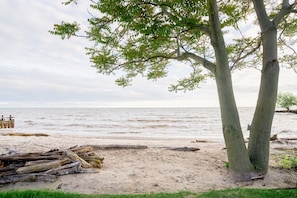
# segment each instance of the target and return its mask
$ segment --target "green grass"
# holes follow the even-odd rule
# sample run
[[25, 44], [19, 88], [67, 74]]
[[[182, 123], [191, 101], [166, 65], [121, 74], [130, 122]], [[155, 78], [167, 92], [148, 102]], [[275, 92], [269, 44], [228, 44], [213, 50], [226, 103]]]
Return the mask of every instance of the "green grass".
[[12, 191], [0, 192], [0, 198], [183, 198], [188, 196], [189, 195], [195, 195], [194, 198], [196, 195], [194, 194], [189, 192], [169, 193], [144, 194], [126, 195], [125, 194], [121, 195], [106, 195], [102, 194], [94, 195], [80, 194], [68, 193], [53, 191], [43, 191], [28, 190], [24, 191]]
[[80, 194], [68, 193], [53, 191], [42, 191], [38, 190], [38, 191], [33, 190], [19, 191], [10, 191], [0, 192], [0, 198], [252, 198], [275, 198], [273, 197], [280, 198], [293, 198], [297, 197], [297, 189], [255, 189], [239, 188], [237, 189], [230, 189], [218, 191], [211, 191], [206, 193], [198, 194], [193, 193], [189, 192], [167, 193], [138, 194], [132, 195], [125, 194], [123, 195], [105, 195], [101, 194], [95, 195]]
[[297, 197], [297, 189], [254, 189], [240, 188], [238, 189], [231, 189], [219, 191], [212, 191], [205, 193], [199, 195], [198, 198], [293, 198]]

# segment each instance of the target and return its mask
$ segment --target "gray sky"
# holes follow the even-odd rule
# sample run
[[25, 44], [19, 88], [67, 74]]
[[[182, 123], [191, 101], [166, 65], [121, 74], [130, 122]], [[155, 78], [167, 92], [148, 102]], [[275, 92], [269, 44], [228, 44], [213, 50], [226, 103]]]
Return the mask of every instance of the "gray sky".
[[[172, 63], [168, 77], [154, 82], [140, 77], [134, 80], [133, 85], [126, 88], [119, 87], [113, 82], [118, 76], [104, 76], [96, 72], [91, 66], [83, 48], [91, 44], [81, 38], [76, 38], [68, 40], [63, 40], [48, 33], [48, 30], [52, 29], [54, 23], [59, 23], [63, 20], [71, 22], [76, 21], [81, 24], [83, 29], [86, 25], [86, 20], [89, 15], [87, 11], [88, 1], [80, 1], [78, 6], [73, 5], [67, 6], [62, 5], [60, 0], [0, 0], [0, 81], [1, 85], [0, 107], [39, 106], [53, 106], [64, 107], [72, 106], [117, 107], [201, 107], [218, 106], [216, 87], [212, 78], [201, 84], [200, 89], [189, 92], [172, 93], [168, 91], [168, 87], [182, 77], [180, 74], [184, 73], [185, 65], [178, 63]], [[233, 76], [234, 82], [234, 88], [238, 106], [255, 106], [259, 84], [260, 72], [252, 69], [235, 72]], [[289, 70], [281, 69], [279, 92], [290, 92], [297, 95], [297, 74]]]

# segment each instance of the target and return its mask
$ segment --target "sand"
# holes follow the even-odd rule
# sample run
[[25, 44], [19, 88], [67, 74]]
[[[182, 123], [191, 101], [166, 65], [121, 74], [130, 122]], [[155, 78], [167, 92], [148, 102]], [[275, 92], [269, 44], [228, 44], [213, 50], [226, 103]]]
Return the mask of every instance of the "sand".
[[[34, 152], [47, 151], [54, 148], [65, 149], [77, 145], [108, 145], [112, 144], [123, 145], [144, 145], [149, 147], [145, 149], [117, 150], [95, 150], [96, 153], [105, 158], [103, 168], [97, 173], [89, 173], [60, 176], [56, 182], [20, 182], [13, 184], [0, 186], [0, 191], [15, 189], [46, 189], [90, 194], [97, 193], [106, 193], [110, 194], [131, 193], [172, 192], [184, 191], [184, 190], [198, 193], [207, 191], [238, 187], [257, 188], [290, 188], [297, 187], [297, 171], [282, 170], [276, 167], [279, 160], [279, 156], [289, 151], [278, 150], [277, 147], [297, 147], [297, 144], [271, 144], [271, 151], [269, 172], [263, 180], [247, 182], [236, 182], [231, 178], [225, 165], [227, 159], [224, 144], [221, 140], [214, 140], [202, 141], [194, 139], [176, 139], [128, 138], [117, 138], [95, 137], [73, 136], [51, 135], [47, 137], [24, 136], [8, 136], [0, 133], [1, 143], [0, 154], [6, 154], [10, 149], [20, 153], [27, 152]], [[195, 152], [175, 151], [167, 149], [175, 147], [191, 147], [198, 148], [201, 150]]]

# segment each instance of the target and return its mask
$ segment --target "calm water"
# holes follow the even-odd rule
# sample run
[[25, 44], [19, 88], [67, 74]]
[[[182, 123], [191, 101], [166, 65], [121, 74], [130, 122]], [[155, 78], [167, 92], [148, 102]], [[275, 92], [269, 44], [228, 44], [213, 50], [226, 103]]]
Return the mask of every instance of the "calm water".
[[[13, 115], [15, 118], [15, 129], [0, 129], [0, 132], [9, 132], [11, 131], [20, 132], [58, 134], [77, 135], [99, 136], [118, 137], [149, 137], [160, 138], [164, 137], [173, 138], [223, 138], [222, 133], [220, 115], [218, 108], [92, 108], [26, 108], [22, 109], [18, 108], [9, 108], [5, 109], [0, 109], [0, 114], [6, 116]], [[272, 134], [278, 133], [282, 131], [281, 136], [297, 137], [297, 114], [275, 114], [275, 117], [272, 130]], [[247, 125], [251, 122], [254, 108], [240, 108], [241, 123], [245, 137], [248, 137]]]

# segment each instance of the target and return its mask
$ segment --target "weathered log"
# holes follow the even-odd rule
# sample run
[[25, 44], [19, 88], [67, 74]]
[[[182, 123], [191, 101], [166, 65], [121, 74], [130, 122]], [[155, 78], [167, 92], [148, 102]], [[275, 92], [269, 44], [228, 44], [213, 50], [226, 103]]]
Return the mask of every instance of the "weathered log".
[[201, 150], [199, 148], [189, 147], [177, 147], [175, 148], [168, 148], [169, 150], [178, 151], [191, 151], [192, 152]]
[[79, 168], [79, 173], [97, 173], [100, 171], [98, 169], [90, 168]]
[[297, 114], [297, 110], [277, 110], [274, 112], [279, 113], [292, 113]]
[[6, 172], [1, 172], [0, 174], [0, 178], [5, 176], [14, 175], [16, 174], [16, 167], [15, 169], [11, 169], [4, 171]]
[[6, 176], [0, 178], [0, 184], [4, 184], [20, 182], [36, 182], [40, 181], [47, 182], [53, 182], [57, 180], [57, 176], [53, 175], [38, 173], [39, 174], [33, 173], [31, 174], [22, 174]]
[[61, 175], [77, 173], [79, 172], [78, 168], [79, 170], [80, 163], [78, 162], [72, 162], [74, 163], [67, 164], [60, 167], [48, 170], [45, 172], [46, 174]]
[[52, 155], [44, 156], [40, 153], [29, 153], [25, 154], [18, 154], [10, 156], [6, 155], [2, 156], [0, 156], [0, 161], [26, 161], [43, 160], [56, 160], [60, 158], [62, 156], [58, 155]]
[[83, 159], [88, 162], [88, 163], [92, 165], [93, 168], [101, 168], [102, 166], [102, 165], [104, 158], [97, 156], [85, 156]]
[[40, 164], [51, 162], [53, 161], [51, 160], [37, 160], [35, 161], [27, 161], [25, 164], [25, 166], [30, 166]]
[[[46, 137], [50, 135], [42, 133], [22, 133], [16, 132], [12, 132], [10, 133], [5, 133], [1, 135], [6, 136], [25, 136], [23, 137], [32, 136], [40, 137], [42, 136]], [[15, 127], [11, 127], [9, 128], [13, 128]]]
[[264, 175], [261, 175], [253, 177], [252, 176], [251, 180], [260, 180], [261, 179], [262, 180], [266, 177]]
[[61, 160], [56, 160], [51, 162], [39, 164], [28, 166], [18, 168], [16, 171], [19, 174], [31, 173], [36, 172], [41, 172], [50, 169], [58, 167], [70, 162], [71, 161], [67, 158], [65, 158]]
[[76, 161], [80, 162], [81, 166], [81, 167], [86, 168], [92, 168], [92, 165], [91, 165], [83, 159], [80, 157], [75, 153], [70, 150], [65, 150], [66, 156], [70, 158], [73, 162], [77, 162]]
[[72, 147], [69, 149], [79, 155], [83, 153], [87, 153], [93, 151], [93, 147], [89, 146], [82, 146], [78, 147]]
[[62, 169], [57, 172], [56, 175], [59, 176], [71, 174], [75, 174], [80, 173], [79, 168], [78, 166], [74, 166], [74, 167], [66, 169]]
[[146, 149], [149, 147], [142, 145], [86, 145], [89, 146], [93, 147], [94, 150], [113, 150], [128, 149]]
[[282, 139], [290, 141], [297, 141], [297, 138], [282, 138]]
[[101, 168], [104, 158], [98, 156], [93, 152], [93, 148], [89, 146], [82, 147], [72, 147], [71, 149], [63, 150], [54, 149], [44, 153], [27, 153], [11, 155], [4, 155], [0, 156], [0, 184], [13, 183], [21, 181], [55, 181], [57, 176], [68, 174], [81, 173], [97, 173], [98, 169], [96, 168]]
[[2, 168], [0, 168], [0, 177], [8, 175], [16, 174], [16, 170], [20, 167], [21, 167], [25, 164], [23, 163], [19, 163], [21, 164], [10, 164]]
[[277, 134], [273, 135], [270, 139], [270, 141], [273, 141], [279, 143], [283, 143], [281, 144], [285, 143], [288, 143], [288, 141], [297, 141], [297, 138], [278, 138]]

